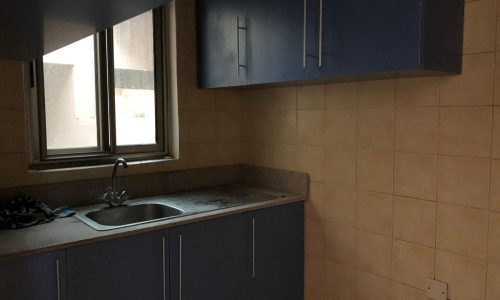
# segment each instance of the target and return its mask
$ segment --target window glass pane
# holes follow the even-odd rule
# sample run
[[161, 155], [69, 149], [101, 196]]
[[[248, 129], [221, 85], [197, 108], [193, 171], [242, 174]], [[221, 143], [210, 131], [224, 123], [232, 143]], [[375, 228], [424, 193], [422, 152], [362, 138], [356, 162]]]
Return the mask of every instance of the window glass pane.
[[95, 66], [94, 61], [94, 37], [90, 36], [75, 43], [43, 56], [45, 104], [47, 144], [47, 149], [63, 149], [93, 147], [98, 146], [96, 108]]
[[115, 87], [116, 133], [117, 145], [136, 145], [155, 144], [156, 142], [154, 65], [153, 20], [152, 12], [150, 11], [126, 21], [114, 27], [113, 31], [114, 47]]

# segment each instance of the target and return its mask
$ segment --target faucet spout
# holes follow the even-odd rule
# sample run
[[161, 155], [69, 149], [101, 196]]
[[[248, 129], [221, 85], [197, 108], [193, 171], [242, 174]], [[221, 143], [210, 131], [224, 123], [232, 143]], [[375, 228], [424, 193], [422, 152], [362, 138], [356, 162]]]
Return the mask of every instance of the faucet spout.
[[125, 159], [121, 158], [118, 158], [115, 162], [113, 167], [112, 176], [112, 189], [115, 194], [117, 192], [116, 185], [116, 175], [119, 165], [122, 164], [124, 168], [128, 168], [128, 165]]

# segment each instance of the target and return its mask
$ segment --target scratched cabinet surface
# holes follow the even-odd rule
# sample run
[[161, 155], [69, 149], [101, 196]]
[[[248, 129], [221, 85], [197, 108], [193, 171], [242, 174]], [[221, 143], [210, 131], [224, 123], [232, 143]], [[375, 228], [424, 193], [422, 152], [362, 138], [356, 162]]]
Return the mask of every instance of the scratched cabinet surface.
[[[165, 270], [168, 270], [168, 236], [166, 231], [138, 235], [72, 248], [66, 249], [67, 281], [67, 299], [76, 300], [102, 299], [113, 300], [135, 300], [139, 299], [158, 300], [164, 300], [164, 286], [166, 288], [168, 278]], [[162, 245], [165, 239], [165, 247]]]
[[66, 300], [66, 294], [65, 257], [64, 251], [60, 251], [47, 253], [25, 257], [17, 258], [8, 258], [0, 259], [0, 299], [19, 300]]

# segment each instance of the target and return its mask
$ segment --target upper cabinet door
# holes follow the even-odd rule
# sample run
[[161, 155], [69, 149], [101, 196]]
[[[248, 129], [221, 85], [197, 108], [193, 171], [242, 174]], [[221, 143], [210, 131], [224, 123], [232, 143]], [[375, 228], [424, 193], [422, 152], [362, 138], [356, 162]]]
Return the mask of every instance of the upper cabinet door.
[[241, 86], [247, 84], [247, 68], [246, 64], [247, 58], [247, 31], [245, 7], [244, 1], [226, 0], [199, 0], [197, 3], [197, 36], [198, 58], [198, 82], [200, 87], [204, 88], [219, 87]]
[[66, 285], [65, 262], [64, 250], [61, 251], [19, 258], [14, 258], [0, 259], [0, 299], [17, 300], [62, 300], [66, 299], [66, 293], [65, 289]]
[[254, 0], [248, 2], [247, 11], [247, 40], [248, 44], [247, 51], [248, 79], [248, 84], [258, 84], [274, 82], [291, 81], [300, 79], [304, 77], [305, 57], [304, 46], [306, 25], [304, 21], [305, 0]]
[[128, 237], [72, 248], [66, 249], [68, 299], [75, 300], [103, 299], [110, 300], [135, 300], [139, 299], [158, 300], [166, 300], [168, 260], [168, 238], [166, 232], [152, 233]]
[[252, 299], [250, 295], [250, 284], [252, 277], [252, 267], [251, 220], [248, 214], [241, 214], [182, 226], [170, 229], [169, 233], [170, 239], [170, 300], [219, 300]]

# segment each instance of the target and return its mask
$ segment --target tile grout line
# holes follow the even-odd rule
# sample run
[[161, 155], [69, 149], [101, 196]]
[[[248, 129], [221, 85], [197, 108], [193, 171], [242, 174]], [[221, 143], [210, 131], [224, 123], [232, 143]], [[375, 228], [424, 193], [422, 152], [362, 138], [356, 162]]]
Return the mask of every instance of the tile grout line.
[[[440, 136], [441, 114], [441, 107], [439, 107], [438, 110], [437, 138], [437, 147], [436, 172], [435, 185], [436, 183], [435, 200], [436, 198], [435, 212], [435, 216], [434, 221], [435, 219], [434, 230], [434, 267], [433, 265], [434, 271], [434, 281], [437, 277], [437, 238], [438, 216], [438, 209], [439, 203], [438, 199], [439, 191], [439, 168], [440, 155], [439, 151], [440, 145]], [[438, 106], [442, 105], [441, 104], [442, 86], [442, 76], [439, 76]]]

